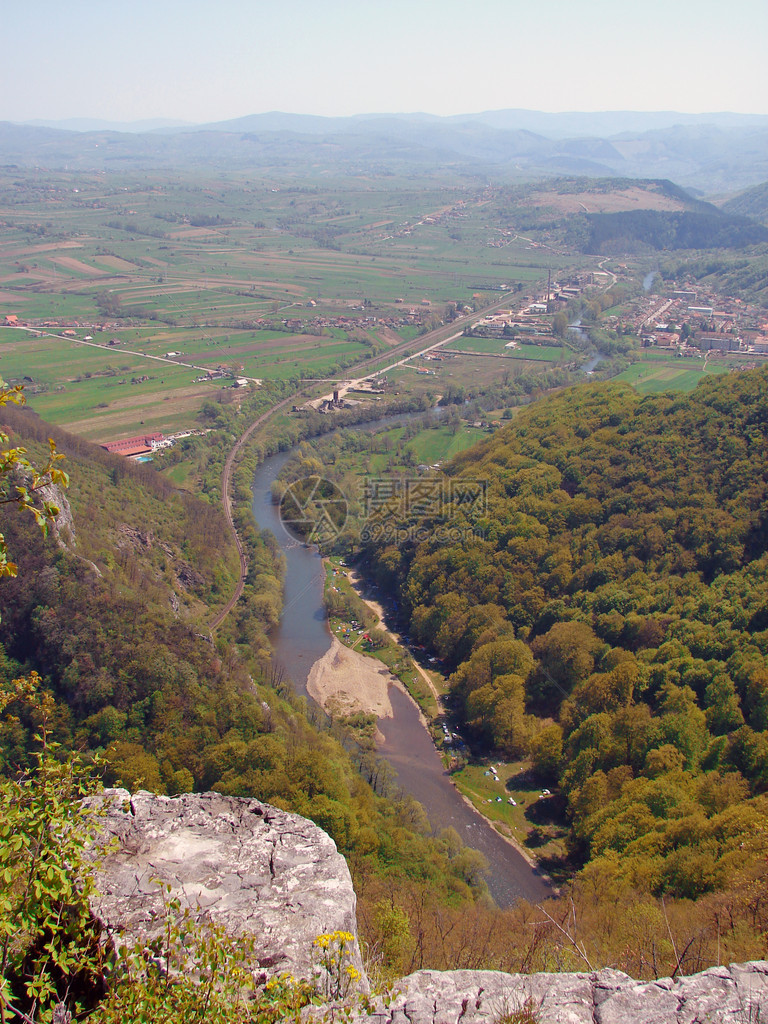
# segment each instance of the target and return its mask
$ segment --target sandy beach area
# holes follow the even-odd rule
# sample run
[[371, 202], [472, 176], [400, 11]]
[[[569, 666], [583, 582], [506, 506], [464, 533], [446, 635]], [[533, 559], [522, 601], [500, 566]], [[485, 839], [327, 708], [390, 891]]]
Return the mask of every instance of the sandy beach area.
[[[355, 571], [351, 569], [347, 573], [350, 583], [360, 598], [377, 616], [379, 620], [377, 628], [387, 634], [399, 646], [402, 642], [399, 634], [389, 629], [385, 624], [385, 612], [382, 605], [372, 598], [363, 596], [363, 581]], [[413, 665], [428, 687], [439, 707], [440, 703], [440, 696], [431, 678], [418, 662], [414, 660]]]
[[361, 713], [374, 714], [378, 718], [391, 718], [393, 713], [388, 694], [388, 687], [397, 681], [381, 662], [346, 647], [334, 637], [328, 652], [314, 663], [308, 676], [307, 687], [309, 695], [331, 715], [347, 715]]

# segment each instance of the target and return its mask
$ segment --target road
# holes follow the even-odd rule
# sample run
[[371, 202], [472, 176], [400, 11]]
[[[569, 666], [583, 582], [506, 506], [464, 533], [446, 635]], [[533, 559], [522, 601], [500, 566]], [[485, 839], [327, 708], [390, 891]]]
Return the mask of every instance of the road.
[[674, 305], [674, 299], [669, 299], [659, 305], [654, 307], [650, 313], [641, 321], [639, 327], [643, 328], [652, 321], [658, 321], [668, 309]]
[[232, 448], [226, 460], [222, 476], [222, 503], [229, 528], [237, 547], [240, 563], [240, 578], [233, 594], [225, 606], [210, 623], [210, 629], [215, 631], [231, 611], [243, 593], [248, 566], [244, 548], [234, 523], [230, 494], [231, 478], [235, 459], [240, 450], [254, 432], [280, 410], [295, 403], [296, 395], [294, 394], [276, 404], [251, 423]]
[[608, 262], [609, 256], [600, 260], [597, 265], [601, 272], [610, 276], [612, 280], [612, 285], [616, 283], [618, 278], [616, 274], [605, 268], [605, 264]]
[[[233, 594], [225, 606], [208, 625], [211, 630], [218, 628], [237, 603], [244, 590], [248, 567], [246, 555], [234, 523], [231, 504], [231, 481], [235, 460], [238, 453], [254, 432], [279, 411], [295, 403], [298, 397], [304, 392], [300, 391], [282, 400], [258, 417], [245, 431], [234, 445], [227, 458], [222, 475], [222, 503], [229, 528], [236, 545], [240, 561], [240, 578]], [[475, 312], [456, 319], [449, 325], [444, 325], [416, 339], [401, 344], [392, 348], [386, 355], [391, 356], [406, 352], [415, 345], [419, 352], [411, 352], [387, 367], [375, 372], [382, 373], [454, 339], [460, 335], [465, 327], [503, 305], [509, 305], [510, 296], [505, 294], [503, 298], [480, 312]], [[351, 368], [353, 373], [359, 373], [381, 361], [382, 355], [377, 355], [363, 360]], [[357, 380], [371, 374], [363, 373]], [[456, 327], [461, 328], [456, 334]]]
[[[96, 348], [111, 354], [118, 352], [129, 354], [146, 359], [189, 369], [196, 369], [208, 372], [212, 368], [163, 356], [158, 356], [124, 347], [122, 344], [118, 347], [86, 340], [75, 337], [63, 335], [59, 332], [46, 331], [41, 329], [22, 326], [15, 326], [8, 329], [26, 331], [38, 336], [49, 337], [74, 343], [83, 346]], [[261, 384], [261, 379], [246, 377], [242, 374], [237, 374], [254, 383]]]
[[[339, 397], [346, 395], [348, 391], [353, 390], [364, 381], [390, 371], [432, 351], [463, 335], [463, 330], [418, 351], [410, 354], [403, 358], [371, 373], [366, 376], [346, 381], [337, 388]], [[324, 400], [329, 401], [333, 398], [333, 392], [312, 401], [320, 402]]]

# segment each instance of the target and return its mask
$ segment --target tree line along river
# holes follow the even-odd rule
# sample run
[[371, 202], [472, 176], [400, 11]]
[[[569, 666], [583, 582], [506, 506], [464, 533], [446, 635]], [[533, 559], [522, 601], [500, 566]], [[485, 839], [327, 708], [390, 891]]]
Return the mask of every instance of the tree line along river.
[[[394, 713], [392, 718], [379, 720], [379, 752], [397, 773], [396, 783], [421, 803], [434, 828], [453, 827], [466, 845], [482, 852], [490, 863], [487, 879], [491, 894], [499, 906], [509, 906], [522, 897], [535, 902], [552, 894], [551, 887], [542, 875], [478, 813], [464, 800], [451, 782], [414, 701], [397, 687], [392, 685], [389, 694]], [[272, 483], [293, 453], [289, 451], [268, 458], [257, 468], [252, 487], [254, 516], [260, 528], [270, 530], [278, 540], [286, 559], [283, 609], [280, 621], [271, 636], [275, 662], [281, 666], [299, 694], [307, 698], [307, 678], [312, 665], [329, 650], [331, 639], [323, 598], [325, 573], [322, 559], [317, 550], [296, 542], [283, 527], [272, 494]]]

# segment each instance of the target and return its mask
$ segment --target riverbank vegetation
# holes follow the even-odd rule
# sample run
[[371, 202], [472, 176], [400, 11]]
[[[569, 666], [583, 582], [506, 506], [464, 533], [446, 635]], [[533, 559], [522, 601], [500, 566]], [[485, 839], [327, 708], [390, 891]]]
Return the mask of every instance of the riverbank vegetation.
[[[48, 714], [48, 738], [63, 755], [76, 749], [104, 781], [166, 793], [214, 790], [232, 795], [253, 796], [311, 818], [330, 833], [350, 863], [361, 901], [370, 880], [373, 893], [428, 890], [439, 907], [481, 904], [486, 897], [481, 862], [452, 837], [434, 833], [419, 805], [392, 785], [392, 774], [371, 747], [297, 698], [270, 658], [266, 636], [281, 602], [281, 561], [274, 543], [251, 527], [248, 584], [236, 618], [213, 639], [204, 627], [211, 609], [228, 596], [239, 566], [218, 507], [175, 489], [152, 469], [132, 464], [46, 425], [30, 414], [10, 412], [12, 443], [45, 452], [40, 438], [54, 434], [72, 480], [55, 533], [44, 539], [32, 521], [4, 510], [1, 525], [19, 572], [0, 587], [0, 683], [10, 688], [15, 680], [38, 672]], [[0, 774], [11, 779], [34, 769], [40, 718], [23, 695], [9, 702], [0, 725]]]
[[379, 615], [351, 584], [342, 563], [336, 557], [327, 560], [324, 599], [331, 632], [341, 643], [383, 663], [402, 684], [416, 702], [430, 724], [440, 712], [435, 695], [435, 687], [429, 685], [417, 666], [408, 650], [392, 636]]

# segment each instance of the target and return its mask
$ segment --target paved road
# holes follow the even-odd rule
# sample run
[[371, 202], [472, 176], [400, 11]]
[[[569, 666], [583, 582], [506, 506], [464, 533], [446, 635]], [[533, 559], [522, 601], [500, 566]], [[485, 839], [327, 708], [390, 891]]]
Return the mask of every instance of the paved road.
[[[233, 447], [226, 460], [222, 476], [222, 502], [228, 525], [237, 547], [240, 561], [240, 578], [233, 594], [225, 606], [210, 623], [210, 629], [215, 630], [233, 609], [243, 592], [248, 569], [246, 555], [234, 523], [231, 504], [231, 477], [237, 454], [253, 433], [279, 411], [295, 403], [304, 392], [300, 391], [282, 400], [258, 417], [246, 430]], [[387, 357], [407, 352], [414, 346], [418, 349], [375, 373], [381, 373], [456, 338], [462, 333], [465, 326], [481, 318], [500, 306], [509, 304], [510, 296], [506, 293], [503, 298], [482, 311], [458, 318], [449, 325], [444, 325], [416, 339], [401, 344], [389, 350]], [[380, 354], [361, 361], [351, 368], [353, 373], [360, 373], [383, 359]]]
[[[153, 355], [148, 353], [127, 348], [122, 344], [118, 347], [86, 340], [75, 337], [63, 335], [59, 332], [47, 331], [41, 329], [22, 326], [16, 326], [9, 329], [31, 332], [38, 336], [50, 337], [89, 347], [93, 347], [109, 353], [121, 352], [147, 359], [185, 368], [201, 370], [207, 372], [212, 368], [167, 357]], [[260, 385], [261, 380], [257, 378], [245, 377], [245, 379]], [[237, 375], [244, 377], [242, 373]]]

